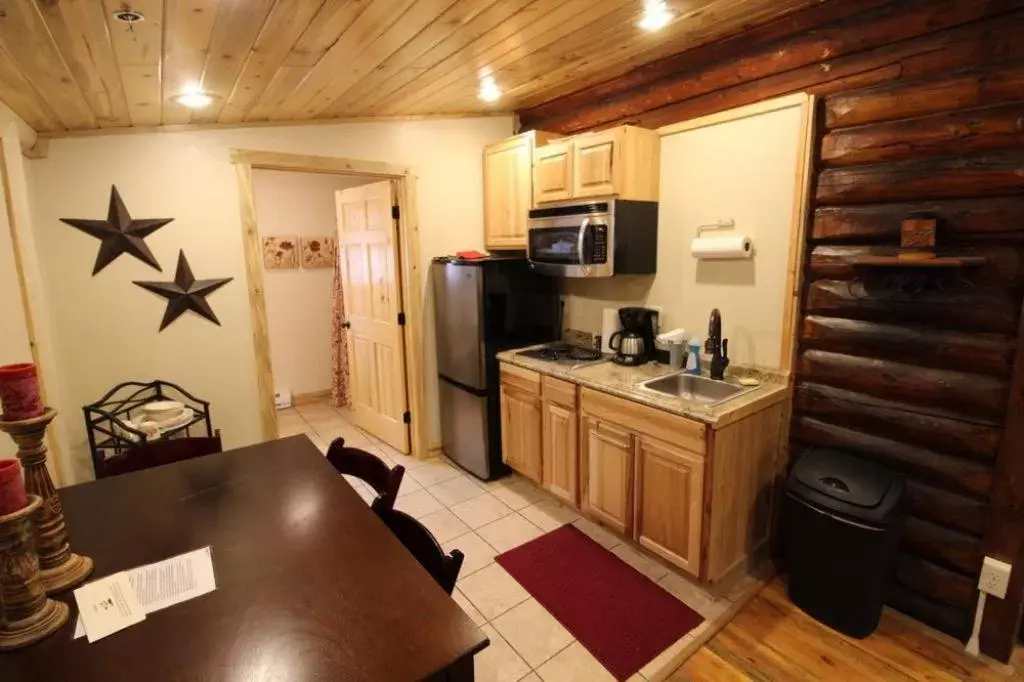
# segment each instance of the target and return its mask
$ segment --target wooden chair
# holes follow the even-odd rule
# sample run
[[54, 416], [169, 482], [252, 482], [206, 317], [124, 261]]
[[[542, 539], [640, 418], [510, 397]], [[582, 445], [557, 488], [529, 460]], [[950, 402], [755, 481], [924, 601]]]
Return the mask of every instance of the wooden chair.
[[372, 504], [373, 509], [392, 532], [449, 596], [454, 588], [465, 557], [459, 549], [452, 550], [451, 555], [447, 555], [429, 530], [413, 517], [401, 511], [379, 505], [377, 500]]
[[98, 479], [125, 474], [199, 457], [222, 452], [222, 443], [219, 429], [212, 437], [192, 437], [163, 439], [138, 445], [119, 455], [105, 459], [101, 467], [95, 472]]
[[371, 486], [378, 496], [375, 504], [380, 504], [389, 509], [393, 508], [405, 471], [404, 467], [397, 465], [393, 468], [389, 468], [386, 463], [371, 453], [355, 448], [345, 446], [344, 439], [339, 437], [332, 441], [325, 457], [339, 473], [356, 477]]

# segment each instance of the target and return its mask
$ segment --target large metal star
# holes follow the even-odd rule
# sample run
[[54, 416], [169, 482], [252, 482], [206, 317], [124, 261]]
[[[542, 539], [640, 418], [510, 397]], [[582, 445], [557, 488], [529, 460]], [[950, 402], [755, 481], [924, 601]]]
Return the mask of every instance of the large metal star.
[[160, 328], [161, 331], [187, 311], [190, 310], [220, 326], [218, 319], [205, 299], [205, 297], [234, 278], [229, 278], [202, 280], [196, 280], [182, 250], [179, 255], [174, 282], [135, 281], [132, 283], [169, 300]]
[[101, 244], [92, 275], [96, 274], [123, 253], [128, 253], [158, 270], [163, 271], [143, 239], [161, 227], [171, 222], [174, 218], [136, 220], [131, 218], [115, 186], [112, 185], [107, 220], [79, 219], [59, 219], [63, 222], [101, 240]]

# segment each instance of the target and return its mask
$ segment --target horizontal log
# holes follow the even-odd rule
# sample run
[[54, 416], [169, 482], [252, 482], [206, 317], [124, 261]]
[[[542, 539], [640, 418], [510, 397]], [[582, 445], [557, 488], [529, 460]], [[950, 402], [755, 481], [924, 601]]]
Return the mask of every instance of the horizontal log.
[[832, 60], [869, 49], [900, 42], [939, 30], [983, 18], [988, 10], [987, 3], [917, 1], [887, 5], [868, 12], [863, 12], [849, 20], [810, 30], [801, 30], [784, 38], [759, 47], [747, 42], [742, 35], [737, 38], [731, 54], [725, 53], [716, 60], [696, 62], [661, 79], [616, 95], [600, 95], [583, 110], [564, 102], [561, 109], [547, 115], [545, 122], [546, 128], [562, 132], [571, 132], [593, 128], [607, 122], [631, 116], [730, 87], [817, 64], [826, 56]]
[[[933, 271], [933, 275], [944, 277], [945, 281], [955, 281], [960, 277], [972, 285], [986, 288], [1011, 289], [1024, 283], [1024, 265], [1020, 248], [994, 246], [949, 246], [937, 249], [939, 255], [984, 257], [987, 261], [981, 266], [955, 270]], [[809, 258], [808, 276], [812, 279], [848, 280], [864, 278], [871, 273], [879, 273], [876, 269], [868, 269], [856, 264], [857, 259], [864, 256], [897, 255], [900, 246], [883, 244], [874, 246], [818, 245], [812, 249]]]
[[840, 204], [997, 196], [1024, 194], [1024, 152], [1004, 152], [984, 156], [919, 160], [848, 168], [828, 169], [819, 174], [815, 199], [818, 204]]
[[925, 291], [915, 293], [887, 290], [869, 290], [863, 283], [831, 280], [816, 280], [808, 286], [804, 309], [805, 313], [889, 323], [919, 325], [942, 329], [949, 329], [1009, 335], [1016, 333], [1017, 319], [1020, 313], [1020, 299], [1000, 292], [967, 289], [937, 292]]
[[1024, 102], [986, 108], [946, 113], [916, 119], [904, 120], [841, 129], [827, 134], [821, 142], [820, 157], [827, 167], [840, 167], [939, 156], [950, 156], [999, 150], [1024, 148]]
[[959, 371], [924, 368], [909, 364], [818, 350], [800, 351], [797, 368], [801, 378], [816, 383], [821, 383], [896, 401], [945, 408], [954, 408], [966, 415], [975, 415], [990, 419], [1000, 419], [1005, 408], [1009, 385], [1006, 380]]
[[994, 459], [1001, 432], [997, 426], [966, 421], [955, 412], [933, 407], [933, 413], [922, 413], [917, 406], [814, 383], [800, 383], [795, 393], [794, 413], [800, 416], [809, 416], [822, 421], [839, 424], [878, 436], [941, 453], [990, 461]]
[[900, 325], [884, 324], [812, 315], [804, 318], [801, 325], [800, 346], [801, 350], [818, 349], [858, 356], [897, 361], [917, 366], [941, 369], [958, 368], [1005, 379], [1009, 377], [1016, 347], [1015, 340], [1003, 336], [940, 331]]
[[965, 610], [929, 599], [917, 591], [898, 585], [893, 585], [890, 589], [887, 598], [888, 605], [905, 614], [940, 631], [962, 640], [967, 638], [972, 621], [970, 612]]
[[[1024, 42], [1019, 40], [1024, 13], [1015, 14], [949, 29], [915, 39], [860, 52], [729, 87], [615, 121], [630, 122], [653, 128], [706, 115], [784, 95], [803, 91], [822, 96], [888, 83], [907, 76], [911, 70], [918, 75], [949, 74], [950, 64], [979, 68], [996, 61], [1024, 57]], [[530, 122], [544, 128], [545, 122]]]
[[977, 537], [910, 516], [906, 519], [901, 537], [900, 546], [904, 551], [933, 561], [975, 579], [980, 573], [983, 555], [981, 542]]
[[902, 552], [898, 557], [895, 577], [897, 583], [922, 593], [938, 601], [966, 610], [973, 608], [976, 596], [975, 581], [957, 572], [948, 570], [929, 561]]
[[737, 54], [746, 54], [757, 49], [834, 22], [840, 19], [886, 5], [889, 0], [847, 0], [843, 2], [830, 2], [810, 7], [758, 26], [751, 27], [740, 35], [706, 44], [642, 65], [623, 75], [520, 111], [521, 122], [542, 121], [549, 125], [555, 118], [643, 87], [678, 74], [695, 71], [722, 60], [734, 59]]
[[946, 455], [868, 434], [852, 428], [848, 428], [807, 417], [799, 417], [795, 423], [794, 436], [801, 442], [809, 445], [839, 449], [883, 464], [896, 471], [916, 480], [921, 480], [963, 493], [981, 496], [987, 495], [992, 485], [991, 467], [972, 460]]
[[984, 531], [987, 520], [987, 503], [975, 498], [954, 493], [949, 490], [933, 486], [918, 480], [909, 479], [907, 483], [907, 500], [909, 513], [918, 518], [928, 520], [940, 525], [961, 530], [980, 537]]
[[1024, 197], [989, 199], [943, 200], [928, 202], [902, 203], [833, 207], [821, 207], [815, 210], [810, 240], [855, 241], [882, 239], [899, 239], [902, 220], [912, 216], [931, 217], [937, 219], [940, 244], [967, 243], [973, 235], [990, 234], [997, 238], [1004, 234], [1009, 241], [1017, 242], [1022, 238], [1010, 236], [1024, 234]]
[[1024, 66], [1001, 64], [958, 74], [892, 83], [865, 90], [828, 97], [825, 102], [825, 127], [829, 130], [878, 122], [918, 117], [955, 110], [1019, 101], [1024, 87]]

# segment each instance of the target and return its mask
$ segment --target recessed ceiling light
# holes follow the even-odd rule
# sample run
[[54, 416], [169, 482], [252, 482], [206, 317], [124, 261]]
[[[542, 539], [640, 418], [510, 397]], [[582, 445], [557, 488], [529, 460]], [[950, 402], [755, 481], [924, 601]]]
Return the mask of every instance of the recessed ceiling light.
[[130, 29], [135, 23], [137, 23], [145, 20], [144, 15], [140, 12], [125, 6], [124, 8], [113, 13], [113, 18], [120, 22], [128, 24]]
[[648, 32], [655, 32], [663, 28], [671, 22], [674, 17], [673, 13], [668, 7], [664, 0], [646, 0], [644, 10], [637, 26]]
[[202, 91], [198, 85], [185, 86], [178, 95], [174, 97], [175, 101], [183, 106], [194, 109], [202, 108], [207, 106], [212, 103], [213, 97], [209, 94]]
[[497, 101], [501, 97], [502, 92], [491, 75], [486, 75], [481, 80], [479, 94], [479, 98], [484, 101], [489, 103]]

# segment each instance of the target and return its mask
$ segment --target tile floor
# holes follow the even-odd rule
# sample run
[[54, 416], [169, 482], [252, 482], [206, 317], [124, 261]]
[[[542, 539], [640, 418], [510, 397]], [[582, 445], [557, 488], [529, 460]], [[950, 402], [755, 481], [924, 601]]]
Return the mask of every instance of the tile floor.
[[[495, 561], [494, 557], [569, 522], [705, 617], [705, 623], [668, 648], [631, 679], [637, 682], [666, 675], [667, 662], [709, 626], [708, 622], [725, 613], [731, 605], [729, 599], [714, 600], [682, 576], [559, 503], [529, 481], [514, 475], [495, 482], [481, 482], [442, 458], [422, 462], [402, 454], [346, 421], [346, 411], [323, 403], [311, 403], [278, 412], [280, 436], [306, 433], [323, 452], [334, 437], [343, 436], [349, 445], [371, 451], [392, 464], [402, 464], [407, 469], [395, 507], [417, 518], [432, 531], [446, 550], [461, 549], [465, 559], [453, 598], [488, 636], [492, 644], [474, 659], [478, 682], [512, 682], [524, 680], [601, 682], [615, 678]], [[374, 496], [365, 483], [349, 478], [354, 488], [368, 501]]]

